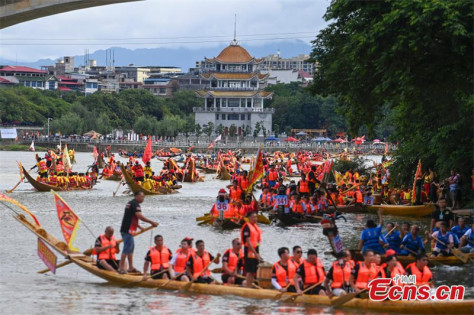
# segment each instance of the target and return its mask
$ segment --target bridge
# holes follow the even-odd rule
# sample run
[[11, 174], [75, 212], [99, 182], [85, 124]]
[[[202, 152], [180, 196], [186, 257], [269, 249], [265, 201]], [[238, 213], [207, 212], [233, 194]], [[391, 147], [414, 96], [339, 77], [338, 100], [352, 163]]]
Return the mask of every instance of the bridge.
[[80, 9], [99, 6], [136, 1], [143, 1], [141, 0], [0, 0], [0, 29], [24, 22], [43, 17]]

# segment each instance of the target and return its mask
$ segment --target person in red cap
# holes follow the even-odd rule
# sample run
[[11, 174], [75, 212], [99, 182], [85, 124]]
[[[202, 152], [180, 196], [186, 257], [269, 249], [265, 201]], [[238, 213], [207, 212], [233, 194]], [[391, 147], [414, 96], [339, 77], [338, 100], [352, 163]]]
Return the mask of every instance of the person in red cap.
[[[392, 249], [388, 249], [385, 253], [386, 261], [381, 265], [381, 269], [384, 270], [385, 274], [387, 274], [385, 269], [386, 269], [389, 263], [388, 259], [390, 256], [394, 256], [396, 258], [397, 253], [396, 252], [396, 251]], [[401, 274], [405, 274], [405, 269], [397, 259], [395, 259], [396, 263], [394, 262], [391, 263], [395, 265], [401, 273]]]
[[213, 217], [218, 217], [221, 221], [225, 217], [232, 217], [227, 194], [225, 189], [220, 189], [215, 203], [212, 208], [210, 212]]

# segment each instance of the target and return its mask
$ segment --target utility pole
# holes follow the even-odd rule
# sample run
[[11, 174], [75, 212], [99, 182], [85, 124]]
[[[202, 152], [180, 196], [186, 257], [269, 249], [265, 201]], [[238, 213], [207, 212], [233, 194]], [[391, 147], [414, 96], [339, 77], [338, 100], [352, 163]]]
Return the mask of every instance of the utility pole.
[[48, 117], [47, 120], [47, 135], [49, 141], [50, 129], [50, 121], [53, 120], [52, 118]]

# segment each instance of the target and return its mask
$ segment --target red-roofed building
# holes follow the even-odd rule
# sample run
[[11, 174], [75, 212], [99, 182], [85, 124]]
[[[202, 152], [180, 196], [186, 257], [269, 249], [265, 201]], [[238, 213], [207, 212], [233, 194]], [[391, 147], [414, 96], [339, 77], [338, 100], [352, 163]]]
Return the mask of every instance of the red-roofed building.
[[37, 69], [24, 66], [10, 66], [6, 65], [4, 66], [0, 66], [0, 76], [5, 80], [28, 87], [36, 89], [47, 90], [54, 90], [58, 87], [57, 80], [53, 75], [49, 75], [47, 71]]

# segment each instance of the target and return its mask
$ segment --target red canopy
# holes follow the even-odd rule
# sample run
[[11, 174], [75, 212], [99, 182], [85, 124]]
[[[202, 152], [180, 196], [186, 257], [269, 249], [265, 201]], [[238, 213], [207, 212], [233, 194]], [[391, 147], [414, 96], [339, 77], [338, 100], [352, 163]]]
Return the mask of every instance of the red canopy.
[[289, 137], [283, 141], [294, 142], [299, 142], [299, 140], [293, 137]]
[[349, 142], [347, 140], [340, 138], [333, 140], [333, 142], [342, 143], [344, 143]]

